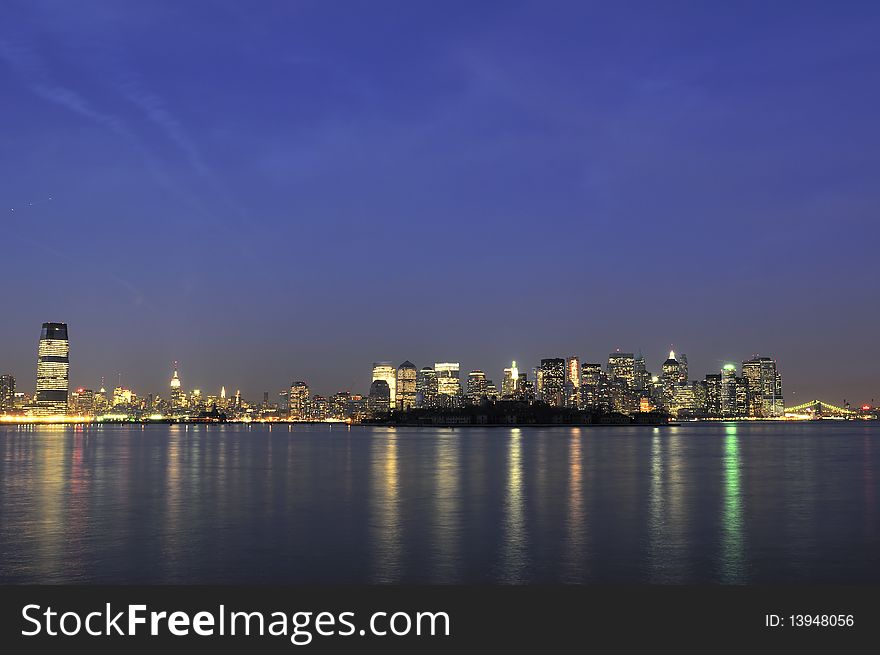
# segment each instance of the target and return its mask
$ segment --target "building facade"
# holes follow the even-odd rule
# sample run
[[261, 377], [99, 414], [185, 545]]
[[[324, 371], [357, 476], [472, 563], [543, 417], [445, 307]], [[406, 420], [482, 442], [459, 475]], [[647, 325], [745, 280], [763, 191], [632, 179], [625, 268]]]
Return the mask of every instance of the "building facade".
[[389, 403], [392, 408], [396, 406], [396, 391], [397, 369], [389, 362], [377, 362], [373, 364], [372, 375], [372, 381], [383, 380], [388, 384], [390, 396]]
[[43, 323], [38, 350], [37, 377], [36, 392], [34, 400], [34, 415], [44, 417], [65, 415], [68, 407], [69, 375], [69, 350], [68, 329], [65, 323], [48, 323]]
[[15, 378], [11, 375], [2, 375], [0, 378], [0, 414], [5, 413], [12, 413], [15, 409]]
[[396, 375], [396, 408], [405, 411], [414, 408], [416, 403], [417, 385], [418, 372], [416, 366], [407, 360], [398, 367]]
[[781, 378], [778, 372], [775, 360], [767, 357], [756, 357], [742, 363], [742, 376], [748, 380], [749, 390], [748, 415], [757, 418], [772, 418], [784, 416], [784, 407]]
[[540, 389], [541, 399], [546, 403], [552, 406], [561, 407], [565, 405], [565, 389], [566, 371], [565, 360], [561, 358], [547, 358], [541, 360], [539, 371]]

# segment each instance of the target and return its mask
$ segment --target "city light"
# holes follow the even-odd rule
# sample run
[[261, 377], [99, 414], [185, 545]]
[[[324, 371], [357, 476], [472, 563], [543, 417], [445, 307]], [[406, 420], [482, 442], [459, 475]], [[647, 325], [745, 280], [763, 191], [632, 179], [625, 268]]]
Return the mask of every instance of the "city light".
[[275, 396], [266, 390], [260, 403], [249, 402], [238, 390], [228, 398], [225, 384], [214, 394], [186, 390], [184, 373], [176, 360], [170, 364], [165, 393], [141, 394], [120, 384], [108, 392], [102, 381], [98, 392], [81, 385], [68, 393], [70, 372], [68, 331], [65, 323], [43, 323], [37, 355], [37, 388], [34, 394], [16, 391], [13, 375], [0, 375], [0, 421], [7, 423], [72, 423], [175, 422], [186, 423], [261, 422], [314, 423], [409, 422], [434, 424], [534, 423], [538, 421], [572, 423], [747, 420], [877, 419], [871, 404], [864, 404], [857, 410], [816, 399], [785, 408], [782, 381], [775, 358], [756, 356], [741, 363], [725, 362], [719, 371], [691, 380], [686, 353], [670, 351], [658, 375], [649, 371], [644, 357], [616, 348], [604, 363], [586, 361], [576, 355], [541, 359], [530, 378], [516, 360], [503, 370], [500, 391], [486, 371], [474, 368], [463, 377], [460, 362], [438, 362], [420, 369], [408, 359], [396, 367], [390, 360], [373, 363], [369, 395], [342, 391], [326, 396], [314, 392], [306, 381], [296, 379]]

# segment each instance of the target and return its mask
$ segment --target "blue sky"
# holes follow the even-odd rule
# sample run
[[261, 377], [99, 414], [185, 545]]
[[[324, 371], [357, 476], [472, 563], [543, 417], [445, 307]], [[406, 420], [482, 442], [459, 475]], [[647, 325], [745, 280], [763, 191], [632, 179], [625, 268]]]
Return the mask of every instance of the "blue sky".
[[497, 380], [510, 358], [533, 366], [541, 356], [578, 355], [603, 362], [614, 348], [644, 352], [655, 371], [671, 346], [688, 354], [692, 376], [759, 353], [778, 357], [789, 399], [867, 400], [879, 395], [876, 291], [880, 154], [880, 12], [875, 3], [303, 2], [12, 2], [0, 9], [0, 105], [4, 264], [8, 281], [0, 330], [0, 367], [31, 387], [39, 323], [54, 319], [70, 323], [74, 385], [96, 386], [101, 375], [156, 393], [166, 386], [171, 360], [180, 359], [185, 386], [239, 388], [252, 397], [306, 378], [317, 391], [367, 390], [373, 360], [460, 361], [464, 369], [482, 368]]

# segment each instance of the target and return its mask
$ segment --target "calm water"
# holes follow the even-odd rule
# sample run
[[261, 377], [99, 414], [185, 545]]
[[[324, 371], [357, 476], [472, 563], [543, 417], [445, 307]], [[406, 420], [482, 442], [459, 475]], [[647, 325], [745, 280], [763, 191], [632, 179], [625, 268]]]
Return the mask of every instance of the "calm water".
[[658, 428], [646, 427], [434, 429], [208, 426], [0, 427], [0, 582], [253, 583], [347, 582], [414, 583], [746, 583], [779, 582], [880, 583], [880, 426], [846, 421], [805, 424], [721, 424]]

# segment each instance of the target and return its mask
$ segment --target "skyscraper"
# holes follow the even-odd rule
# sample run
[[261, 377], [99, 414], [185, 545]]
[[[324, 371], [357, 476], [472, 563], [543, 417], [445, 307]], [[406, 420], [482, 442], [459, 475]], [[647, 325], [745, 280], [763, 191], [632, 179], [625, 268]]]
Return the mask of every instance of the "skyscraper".
[[38, 416], [62, 416], [66, 414], [68, 401], [69, 377], [69, 345], [67, 324], [63, 323], [48, 323], [43, 323], [38, 350], [37, 379], [34, 414]]
[[288, 404], [289, 412], [289, 417], [291, 421], [305, 421], [309, 419], [309, 407], [310, 391], [306, 382], [302, 381], [294, 381], [290, 387]]
[[511, 367], [503, 369], [503, 373], [502, 386], [501, 391], [502, 397], [509, 398], [513, 398], [516, 394], [517, 384], [517, 380], [519, 376], [519, 372], [517, 366], [516, 361], [512, 361]]
[[608, 355], [607, 373], [610, 381], [622, 380], [628, 388], [634, 388], [635, 380], [635, 361], [633, 353], [627, 353], [616, 351]]
[[675, 355], [675, 351], [670, 351], [669, 356], [662, 366], [662, 372], [661, 381], [662, 385], [663, 405], [667, 409], [672, 405], [675, 394], [675, 387], [681, 382], [681, 376], [680, 365]]
[[708, 417], [720, 417], [722, 414], [722, 377], [719, 372], [718, 374], [708, 374], [705, 376], [706, 392], [706, 401], [705, 410]]
[[15, 398], [15, 378], [11, 375], [2, 375], [0, 378], [0, 413], [10, 413], [14, 410]]
[[74, 416], [84, 416], [82, 417], [94, 416], [96, 412], [96, 394], [92, 389], [79, 388], [69, 394], [69, 413]]
[[564, 393], [566, 376], [565, 365], [565, 360], [560, 358], [546, 358], [541, 360], [540, 369], [540, 391], [542, 399], [547, 404], [559, 407], [564, 406]]
[[372, 371], [372, 381], [379, 380], [385, 380], [389, 388], [390, 397], [389, 401], [391, 409], [396, 407], [396, 385], [397, 371], [391, 362], [384, 361], [374, 363]]
[[456, 362], [439, 362], [434, 364], [434, 370], [437, 377], [437, 383], [438, 401], [444, 406], [456, 406], [460, 403], [462, 392], [460, 377], [460, 364]]
[[417, 401], [420, 407], [432, 408], [436, 406], [437, 400], [437, 378], [436, 373], [432, 367], [424, 367], [418, 372], [417, 379]]
[[382, 379], [377, 379], [372, 382], [370, 387], [367, 407], [370, 413], [375, 415], [379, 414], [388, 413], [390, 406], [390, 389], [386, 380]]
[[170, 383], [170, 405], [172, 410], [179, 410], [184, 407], [183, 392], [181, 386], [181, 381], [178, 375], [178, 364], [175, 360], [173, 370], [173, 374]]
[[487, 380], [485, 374], [482, 370], [473, 370], [468, 374], [467, 389], [467, 402], [473, 405], [479, 405], [482, 399], [487, 393]]
[[721, 375], [721, 415], [724, 417], [732, 417], [737, 415], [737, 383], [736, 368], [734, 364], [727, 364], [722, 368]]
[[756, 357], [742, 363], [742, 374], [749, 382], [748, 416], [767, 418], [783, 416], [784, 412], [781, 378], [778, 372], [776, 363], [773, 359], [766, 357]]
[[396, 377], [396, 409], [407, 410], [415, 407], [417, 388], [417, 370], [416, 366], [407, 360], [398, 367]]
[[633, 388], [638, 391], [642, 392], [649, 391], [651, 375], [648, 373], [645, 360], [641, 353], [633, 359]]
[[579, 401], [580, 375], [580, 366], [579, 357], [572, 356], [566, 359], [565, 399], [566, 406], [575, 408], [578, 407]]

